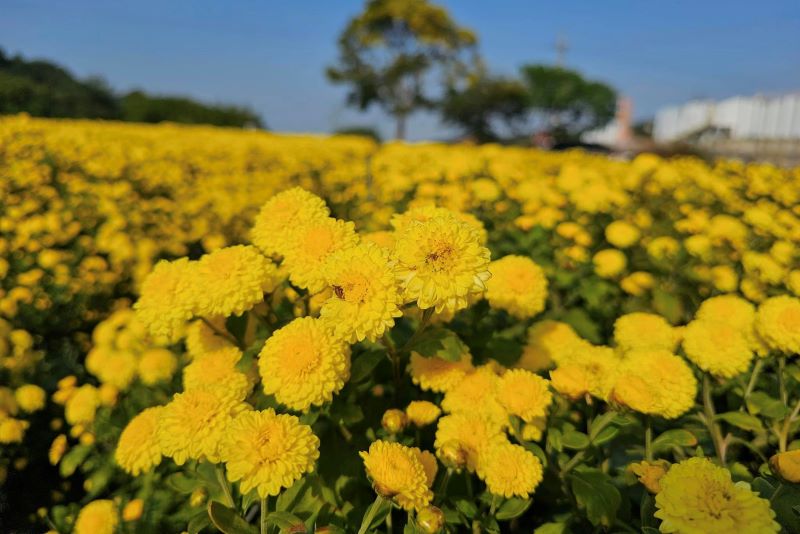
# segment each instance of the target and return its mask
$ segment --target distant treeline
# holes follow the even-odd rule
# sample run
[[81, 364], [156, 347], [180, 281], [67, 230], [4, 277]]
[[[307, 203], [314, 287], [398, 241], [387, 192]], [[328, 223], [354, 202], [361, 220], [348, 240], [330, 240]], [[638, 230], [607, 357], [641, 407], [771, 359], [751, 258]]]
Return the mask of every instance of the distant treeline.
[[137, 90], [123, 95], [116, 94], [101, 78], [78, 80], [62, 67], [47, 61], [30, 61], [19, 56], [9, 57], [0, 48], [0, 114], [10, 114], [24, 112], [34, 116], [45, 117], [105, 119], [155, 123], [165, 121], [183, 123], [241, 127], [265, 127], [259, 115], [245, 107], [226, 105], [211, 105], [195, 101], [190, 98], [152, 95]]

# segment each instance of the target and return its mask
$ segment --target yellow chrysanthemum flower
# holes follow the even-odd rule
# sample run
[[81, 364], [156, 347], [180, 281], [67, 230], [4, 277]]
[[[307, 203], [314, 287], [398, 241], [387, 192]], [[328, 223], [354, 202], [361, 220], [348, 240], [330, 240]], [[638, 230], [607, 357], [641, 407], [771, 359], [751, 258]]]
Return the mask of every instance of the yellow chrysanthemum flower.
[[117, 464], [125, 471], [134, 476], [150, 470], [161, 462], [162, 455], [157, 433], [158, 423], [163, 407], [152, 407], [144, 410], [133, 418], [129, 422], [121, 433], [114, 457]]
[[277, 267], [253, 246], [238, 245], [220, 249], [205, 255], [198, 261], [193, 282], [196, 288], [195, 303], [196, 316], [219, 316], [240, 315], [263, 300], [264, 294], [273, 291], [279, 282]]
[[543, 479], [543, 470], [540, 460], [522, 446], [504, 442], [492, 443], [485, 454], [479, 470], [479, 476], [486, 482], [488, 490], [493, 494], [509, 498], [516, 497], [527, 498]]
[[397, 262], [396, 273], [405, 302], [416, 301], [420, 309], [434, 308], [438, 312], [445, 310], [452, 312], [468, 307], [468, 296], [481, 293], [486, 290], [485, 282], [491, 277], [488, 268], [490, 257], [489, 249], [481, 245], [479, 236], [473, 228], [451, 216], [436, 216], [424, 222], [412, 222], [398, 235], [394, 256]]
[[394, 326], [394, 318], [403, 315], [399, 308], [400, 296], [396, 287], [394, 274], [389, 262], [388, 253], [376, 245], [367, 243], [335, 252], [329, 256], [325, 270], [326, 283], [332, 288], [333, 295], [322, 306], [320, 314], [322, 320], [334, 330], [336, 336], [350, 342], [379, 339], [386, 331]]
[[661, 490], [656, 496], [656, 517], [662, 520], [660, 531], [666, 533], [693, 534], [724, 533], [755, 534], [779, 533], [780, 525], [773, 520], [775, 515], [768, 501], [752, 491], [746, 482], [733, 483], [729, 470], [714, 465], [706, 458], [690, 458], [671, 467], [659, 482]]
[[544, 309], [547, 296], [548, 281], [541, 268], [529, 258], [523, 256], [509, 255], [490, 263], [489, 270], [492, 276], [487, 282], [486, 299], [493, 308], [506, 310], [512, 315], [520, 319], [532, 318]]
[[233, 398], [239, 401], [243, 401], [249, 393], [252, 385], [246, 374], [239, 371], [236, 366], [243, 356], [242, 352], [237, 347], [228, 347], [207, 353], [200, 357], [195, 359], [183, 369], [183, 382], [185, 391], [206, 388], [219, 388], [222, 394]]
[[356, 245], [358, 241], [354, 228], [354, 223], [331, 218], [314, 219], [294, 231], [293, 242], [285, 253], [283, 265], [288, 271], [291, 282], [298, 287], [306, 289], [312, 294], [320, 292], [325, 286], [327, 258], [332, 254], [337, 251], [346, 249]]
[[65, 418], [69, 424], [73, 425], [80, 424], [87, 424], [93, 422], [95, 417], [96, 411], [100, 404], [100, 398], [98, 390], [93, 386], [87, 384], [76, 389], [74, 393], [65, 404]]
[[526, 422], [531, 422], [538, 418], [545, 417], [552, 400], [552, 395], [549, 389], [549, 381], [529, 371], [522, 369], [514, 369], [506, 372], [499, 378], [497, 397], [503, 407], [511, 414], [519, 417]]
[[296, 319], [274, 333], [266, 342], [259, 355], [259, 369], [266, 394], [273, 394], [278, 401], [294, 410], [305, 411], [312, 405], [318, 406], [330, 401], [335, 393], [341, 389], [349, 377], [350, 365], [350, 348], [344, 341], [335, 337], [321, 320], [307, 317]]
[[800, 298], [783, 295], [770, 298], [761, 303], [758, 309], [756, 321], [756, 328], [758, 332], [770, 348], [788, 354], [800, 354]]
[[655, 286], [655, 279], [651, 273], [640, 271], [636, 271], [620, 280], [620, 287], [627, 293], [634, 296], [640, 296]]
[[683, 359], [667, 351], [659, 350], [636, 350], [628, 353], [620, 368], [611, 396], [614, 401], [641, 413], [660, 416], [669, 419], [677, 418], [693, 407], [697, 391], [697, 382], [691, 369]]
[[756, 310], [754, 305], [748, 301], [736, 295], [720, 295], [708, 299], [702, 302], [695, 315], [696, 320], [723, 320], [742, 332], [753, 350], [762, 356], [766, 356], [769, 350], [755, 329]]
[[449, 413], [461, 413], [468, 412], [478, 414], [498, 424], [503, 426], [508, 424], [508, 413], [498, 399], [500, 379], [490, 365], [484, 365], [465, 375], [461, 382], [446, 392], [441, 404], [443, 410]]
[[163, 348], [151, 348], [143, 353], [138, 362], [138, 373], [141, 380], [145, 385], [153, 385], [162, 382], [166, 382], [171, 379], [177, 368], [178, 362], [176, 357], [170, 350]]
[[463, 456], [464, 466], [472, 473], [480, 468], [483, 457], [489, 448], [499, 442], [508, 442], [500, 424], [491, 421], [475, 413], [464, 412], [445, 416], [439, 419], [435, 436], [434, 446], [439, 457], [446, 461], [446, 453], [448, 448], [456, 448]]
[[220, 461], [220, 441], [227, 432], [227, 428], [232, 418], [242, 411], [246, 410], [248, 406], [217, 388], [203, 388], [176, 394], [168, 404], [164, 406], [158, 418], [157, 436], [163, 456], [171, 457], [178, 465], [183, 465], [187, 459], [200, 459], [205, 458], [215, 463]]
[[68, 445], [67, 436], [64, 434], [59, 434], [53, 441], [48, 451], [48, 459], [51, 465], [57, 465], [65, 453]]
[[142, 283], [140, 297], [134, 305], [137, 320], [146, 327], [150, 334], [156, 342], [165, 344], [175, 342], [184, 335], [186, 324], [193, 314], [195, 293], [193, 286], [195, 278], [196, 263], [184, 258], [171, 262], [161, 260]]
[[436, 421], [441, 414], [441, 409], [436, 405], [428, 401], [411, 401], [405, 409], [405, 413], [409, 421], [418, 427], [426, 426]]
[[289, 487], [306, 473], [313, 472], [319, 453], [319, 439], [314, 435], [309, 426], [300, 423], [297, 417], [285, 414], [276, 414], [274, 410], [269, 409], [261, 411], [247, 411], [236, 416], [228, 425], [221, 446], [221, 459], [225, 462], [228, 479], [233, 482], [240, 481], [240, 491], [244, 494], [255, 488], [261, 498], [278, 495], [281, 490]]
[[330, 212], [322, 199], [315, 195], [299, 187], [295, 187], [276, 194], [263, 205], [255, 220], [251, 235], [253, 243], [267, 255], [277, 254], [283, 256], [293, 244], [295, 233], [299, 227], [313, 221], [327, 218]]
[[688, 324], [684, 331], [683, 348], [688, 358], [703, 370], [721, 378], [731, 378], [746, 371], [753, 357], [754, 353], [743, 332], [720, 318], [720, 320], [695, 320]]
[[632, 246], [638, 242], [641, 234], [637, 227], [625, 221], [614, 221], [605, 228], [605, 237], [608, 242], [615, 247], [620, 248], [627, 248]]
[[15, 443], [21, 443], [24, 437], [25, 432], [30, 425], [28, 421], [23, 420], [10, 417], [0, 417], [0, 443], [6, 444]]
[[593, 256], [592, 260], [595, 272], [600, 278], [614, 278], [623, 272], [627, 266], [627, 259], [624, 253], [616, 249], [605, 249], [598, 252]]
[[603, 346], [589, 346], [586, 351], [582, 352], [580, 357], [565, 364], [550, 372], [550, 379], [552, 387], [561, 394], [576, 401], [588, 394], [603, 400], [607, 399], [616, 380], [621, 361], [611, 348]]
[[678, 342], [674, 328], [663, 317], [654, 314], [639, 312], [634, 312], [619, 317], [614, 324], [614, 340], [619, 350], [624, 353], [633, 350], [661, 350], [674, 351]]
[[92, 501], [83, 507], [78, 514], [74, 527], [74, 534], [114, 534], [119, 523], [118, 511], [114, 501], [103, 499]]
[[471, 363], [471, 355], [467, 352], [461, 355], [460, 361], [455, 362], [436, 357], [425, 357], [415, 352], [411, 352], [409, 370], [413, 383], [419, 386], [422, 390], [442, 393], [448, 391], [461, 382], [465, 375], [474, 369]]
[[661, 460], [645, 461], [630, 464], [626, 469], [635, 475], [640, 483], [652, 494], [656, 494], [661, 490], [660, 481], [666, 473], [670, 467], [669, 461]]
[[391, 224], [397, 236], [415, 222], [425, 222], [436, 217], [454, 217], [472, 228], [478, 235], [481, 244], [485, 244], [488, 238], [488, 235], [482, 222], [476, 217], [470, 213], [452, 211], [446, 208], [429, 205], [414, 207], [401, 214], [394, 214], [391, 220]]
[[124, 507], [122, 513], [122, 517], [123, 521], [127, 522], [139, 520], [143, 514], [144, 510], [144, 500], [140, 498], [136, 498], [128, 502]]
[[46, 392], [40, 387], [34, 384], [27, 384], [15, 389], [14, 396], [18, 406], [23, 412], [32, 413], [42, 409], [45, 405], [46, 399]]
[[379, 495], [393, 500], [405, 510], [419, 510], [431, 502], [433, 495], [428, 483], [428, 478], [419, 450], [407, 447], [395, 442], [388, 442], [379, 440], [372, 443], [368, 451], [359, 453], [364, 462], [365, 468], [375, 490]]

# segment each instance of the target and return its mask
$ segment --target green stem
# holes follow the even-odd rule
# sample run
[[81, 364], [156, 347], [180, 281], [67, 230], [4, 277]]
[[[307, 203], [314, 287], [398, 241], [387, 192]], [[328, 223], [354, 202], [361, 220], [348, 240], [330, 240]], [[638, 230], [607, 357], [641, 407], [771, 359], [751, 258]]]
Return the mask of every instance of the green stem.
[[722, 436], [720, 427], [715, 419], [715, 413], [711, 393], [711, 383], [709, 375], [706, 373], [703, 378], [703, 399], [705, 422], [712, 439], [717, 457], [724, 468], [726, 466], [725, 455], [725, 444]]
[[268, 528], [268, 524], [267, 520], [268, 514], [268, 496], [261, 499], [260, 507], [261, 505], [260, 518], [260, 534], [267, 534]]
[[237, 339], [227, 332], [221, 330], [214, 325], [208, 320], [204, 316], [199, 319], [217, 335], [227, 340], [242, 350], [246, 350], [242, 345]]
[[368, 531], [371, 524], [378, 509], [382, 505], [383, 501], [383, 497], [377, 495], [376, 499], [367, 511], [362, 521], [361, 525], [359, 529], [358, 534], [364, 534]]
[[779, 452], [785, 452], [787, 448], [790, 435], [791, 424], [795, 421], [800, 413], [800, 401], [799, 399], [793, 410], [784, 420], [779, 437]]
[[492, 493], [491, 507], [490, 505], [489, 516], [494, 517], [497, 506], [497, 496], [493, 494]]
[[778, 374], [779, 386], [780, 398], [784, 405], [788, 407], [788, 393], [786, 387], [785, 381], [785, 377], [786, 357], [781, 354], [778, 358]]
[[388, 514], [387, 514], [385, 522], [387, 530], [387, 534], [392, 534], [393, 532], [392, 516], [392, 512], [391, 508]]
[[769, 500], [771, 504], [779, 495], [783, 490], [784, 486], [782, 482], [779, 482], [779, 483]]
[[440, 501], [444, 496], [451, 477], [453, 472], [453, 468], [447, 468], [447, 469], [441, 479], [437, 489], [434, 494], [434, 501]]
[[221, 464], [215, 464], [215, 470], [218, 482], [222, 489], [225, 499], [227, 507], [228, 506], [231, 508], [235, 508], [235, 503], [231, 491], [230, 487], [226, 478]]
[[[574, 457], [570, 459], [560, 472], [560, 476], [563, 478], [576, 466], [585, 458], [587, 449], [583, 449], [577, 453]], [[601, 431], [613, 421], [613, 418], [607, 418], [590, 431], [591, 435], [595, 436], [599, 435]]]
[[419, 337], [428, 325], [433, 315], [435, 308], [429, 308], [424, 310], [422, 318], [416, 330], [411, 337], [400, 349], [395, 352], [402, 353], [406, 351]]
[[653, 462], [652, 439], [652, 420], [650, 416], [645, 416], [645, 459], [649, 462]]
[[764, 359], [759, 357], [754, 365], [752, 372], [745, 391], [743, 397], [743, 404], [741, 408], [744, 411], [747, 407], [747, 401], [749, 397], [754, 389], [764, 364]]

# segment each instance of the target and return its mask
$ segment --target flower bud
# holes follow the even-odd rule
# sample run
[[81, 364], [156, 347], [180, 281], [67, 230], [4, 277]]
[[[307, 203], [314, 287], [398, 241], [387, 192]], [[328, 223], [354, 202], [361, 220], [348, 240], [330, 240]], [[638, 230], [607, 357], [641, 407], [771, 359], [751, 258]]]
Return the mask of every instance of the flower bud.
[[771, 470], [779, 477], [785, 481], [792, 483], [800, 483], [800, 449], [778, 453], [771, 457], [769, 462]]
[[466, 464], [467, 460], [467, 453], [458, 441], [451, 440], [443, 444], [439, 451], [439, 456], [445, 466], [451, 469], [458, 470], [462, 469]]
[[425, 534], [435, 534], [441, 531], [445, 524], [445, 518], [443, 512], [438, 508], [434, 506], [429, 506], [419, 511], [416, 521], [419, 528]]
[[144, 502], [142, 499], [138, 498], [132, 500], [127, 503], [123, 509], [122, 515], [123, 521], [135, 521], [139, 519], [143, 514]]
[[382, 418], [381, 424], [386, 431], [392, 434], [396, 434], [402, 432], [408, 421], [406, 414], [402, 411], [397, 409], [390, 409], [385, 412]]
[[652, 462], [644, 461], [632, 464], [627, 468], [636, 475], [639, 481], [650, 493], [655, 494], [660, 491], [660, 479], [665, 475], [671, 465], [666, 460], [657, 460]]
[[202, 506], [206, 503], [207, 497], [207, 493], [205, 489], [201, 487], [196, 489], [191, 493], [189, 501], [191, 507], [196, 507]]

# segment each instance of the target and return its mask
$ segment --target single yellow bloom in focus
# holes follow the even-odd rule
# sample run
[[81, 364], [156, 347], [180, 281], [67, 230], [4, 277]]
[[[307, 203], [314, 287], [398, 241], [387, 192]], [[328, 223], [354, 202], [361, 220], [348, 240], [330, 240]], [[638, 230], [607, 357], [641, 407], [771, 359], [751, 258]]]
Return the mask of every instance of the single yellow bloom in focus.
[[787, 355], [800, 353], [800, 298], [784, 295], [772, 297], [762, 302], [758, 309], [756, 321], [756, 329], [764, 340], [772, 349], [780, 351]]
[[281, 490], [289, 487], [306, 473], [313, 472], [319, 453], [319, 440], [312, 432], [310, 427], [300, 423], [297, 417], [285, 414], [276, 414], [274, 410], [268, 409], [261, 411], [246, 411], [236, 416], [228, 425], [221, 446], [221, 459], [225, 462], [228, 479], [233, 482], [239, 481], [242, 494], [255, 489], [261, 498], [278, 495]]
[[490, 275], [489, 268], [490, 252], [481, 242], [480, 235], [468, 224], [458, 220], [454, 215], [440, 215], [423, 222], [413, 221], [399, 233], [394, 252], [396, 262], [396, 274], [405, 302], [416, 301], [420, 309], [435, 308], [436, 312], [448, 311], [453, 312], [467, 307], [471, 296], [484, 292]]
[[509, 498], [516, 497], [527, 498], [543, 479], [543, 470], [540, 460], [522, 446], [504, 442], [498, 442], [489, 447], [488, 451], [485, 455], [478, 472], [480, 477], [486, 482], [488, 490], [493, 494]]
[[695, 320], [688, 324], [684, 331], [683, 348], [688, 358], [703, 370], [721, 378], [731, 378], [747, 371], [754, 354], [752, 347], [745, 337], [744, 332], [720, 317], [719, 320]]
[[768, 501], [752, 491], [746, 482], [733, 483], [729, 470], [714, 465], [706, 458], [690, 458], [672, 466], [659, 482], [660, 490], [656, 497], [656, 517], [662, 520], [660, 531], [666, 533], [695, 534], [724, 533], [755, 534], [779, 533], [780, 525], [774, 521], [775, 514]]
[[421, 452], [417, 449], [406, 447], [398, 443], [378, 440], [372, 443], [368, 451], [359, 453], [364, 462], [365, 468], [376, 492], [383, 497], [394, 501], [405, 510], [421, 509], [429, 504], [433, 497], [428, 481], [428, 475], [421, 459]]
[[332, 333], [320, 319], [305, 317], [296, 319], [275, 332], [266, 342], [259, 355], [258, 365], [264, 390], [268, 394], [273, 394], [278, 401], [295, 410], [306, 411], [313, 405], [318, 406], [330, 401], [335, 393], [339, 392], [349, 377], [350, 369], [350, 347], [341, 339], [334, 337]]
[[552, 400], [552, 395], [549, 389], [549, 381], [529, 371], [522, 369], [514, 369], [506, 372], [500, 377], [497, 396], [500, 402], [509, 413], [517, 416], [526, 422], [531, 422], [538, 418], [545, 417]]

